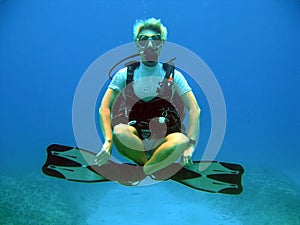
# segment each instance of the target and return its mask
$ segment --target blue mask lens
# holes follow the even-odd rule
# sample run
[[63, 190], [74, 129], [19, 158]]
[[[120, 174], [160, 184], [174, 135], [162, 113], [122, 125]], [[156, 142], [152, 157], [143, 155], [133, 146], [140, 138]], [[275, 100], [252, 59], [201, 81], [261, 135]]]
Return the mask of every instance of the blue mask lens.
[[140, 35], [138, 38], [138, 43], [141, 47], [145, 47], [150, 40], [151, 40], [153, 44], [157, 47], [161, 45], [162, 43], [161, 37], [158, 33], [157, 35], [150, 35], [152, 36], [144, 35]]

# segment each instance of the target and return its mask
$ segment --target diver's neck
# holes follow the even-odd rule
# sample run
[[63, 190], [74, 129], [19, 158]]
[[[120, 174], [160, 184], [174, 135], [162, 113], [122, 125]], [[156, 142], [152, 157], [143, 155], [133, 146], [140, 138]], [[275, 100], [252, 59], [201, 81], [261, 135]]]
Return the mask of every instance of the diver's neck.
[[142, 61], [143, 64], [148, 67], [154, 67], [159, 63], [156, 61]]

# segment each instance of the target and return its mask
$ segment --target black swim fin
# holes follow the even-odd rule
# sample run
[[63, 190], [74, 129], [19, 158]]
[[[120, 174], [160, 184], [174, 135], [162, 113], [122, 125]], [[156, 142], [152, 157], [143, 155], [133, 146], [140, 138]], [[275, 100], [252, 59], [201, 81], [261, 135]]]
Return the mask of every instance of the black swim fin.
[[[71, 147], [54, 144], [47, 147], [47, 159], [41, 170], [47, 175], [58, 178], [66, 179], [71, 181], [86, 182], [102, 182], [114, 180], [126, 185], [135, 185], [134, 181], [136, 181], [143, 178], [138, 167], [133, 164], [118, 164], [110, 160], [105, 166], [99, 167], [95, 165], [94, 160], [96, 154], [76, 147]], [[240, 194], [243, 190], [241, 180], [244, 170], [241, 165], [212, 161], [196, 161], [190, 166], [182, 167], [177, 163], [173, 164], [165, 170], [166, 172], [169, 168], [170, 175], [168, 178], [175, 181], [195, 189], [213, 193]], [[113, 173], [113, 178], [100, 175], [104, 171], [109, 171], [110, 174]], [[127, 175], [132, 173], [138, 174], [133, 178]], [[174, 175], [174, 168], [179, 171]], [[121, 177], [126, 179], [121, 180]], [[129, 178], [128, 182], [125, 181]], [[159, 179], [158, 175], [156, 178]]]
[[244, 169], [241, 165], [229, 163], [213, 161], [196, 161], [190, 166], [184, 167], [171, 178], [173, 180], [180, 183], [196, 189], [208, 192], [215, 193], [236, 194], [240, 194], [243, 190], [241, 182], [242, 174], [244, 173]]
[[96, 173], [90, 165], [94, 165], [91, 163], [94, 161], [95, 155], [94, 153], [81, 149], [60, 145], [52, 144], [47, 149], [47, 158], [45, 163], [42, 168], [43, 173], [49, 176], [55, 177], [57, 178], [66, 179], [70, 181], [87, 182], [92, 182], [111, 181]]

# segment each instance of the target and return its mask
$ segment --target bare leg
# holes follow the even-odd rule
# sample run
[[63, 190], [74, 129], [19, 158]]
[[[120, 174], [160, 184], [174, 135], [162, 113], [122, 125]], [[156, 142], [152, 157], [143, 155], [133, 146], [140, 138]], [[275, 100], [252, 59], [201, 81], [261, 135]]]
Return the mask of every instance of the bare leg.
[[114, 127], [114, 132], [113, 141], [115, 146], [120, 154], [129, 159], [133, 161], [139, 165], [143, 165], [147, 162], [147, 158], [142, 140], [139, 138], [137, 132], [135, 128], [126, 124], [119, 124]]
[[173, 134], [169, 134], [165, 139], [165, 143], [164, 141], [155, 151], [151, 158], [145, 163], [144, 167], [144, 171], [146, 175], [149, 175], [154, 173], [172, 164], [173, 163], [181, 156], [188, 145], [188, 139], [184, 134], [180, 133], [171, 133]]

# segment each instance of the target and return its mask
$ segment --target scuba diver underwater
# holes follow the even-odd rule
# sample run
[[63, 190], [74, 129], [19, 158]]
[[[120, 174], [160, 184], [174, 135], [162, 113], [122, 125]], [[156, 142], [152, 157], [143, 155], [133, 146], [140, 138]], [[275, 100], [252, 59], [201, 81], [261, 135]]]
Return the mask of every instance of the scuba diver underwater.
[[[94, 182], [115, 181], [126, 186], [137, 186], [145, 179], [156, 181], [172, 180], [195, 189], [213, 193], [240, 194], [243, 190], [241, 180], [244, 170], [241, 165], [214, 161], [193, 161], [192, 157], [197, 147], [196, 143], [200, 132], [200, 108], [194, 93], [184, 76], [174, 65], [174, 58], [165, 63], [160, 63], [159, 58], [163, 45], [167, 39], [167, 29], [159, 19], [151, 18], [144, 20], [138, 20], [133, 28], [133, 38], [138, 52], [117, 62], [107, 74], [111, 80], [103, 97], [99, 110], [99, 117], [100, 127], [104, 142], [100, 150], [97, 154], [80, 148], [54, 144], [47, 147], [47, 159], [42, 169], [46, 175], [78, 182]], [[130, 163], [117, 163], [111, 160], [113, 145], [121, 156], [130, 161]], [[141, 57], [139, 61], [132, 61], [127, 63], [111, 77], [112, 72], [119, 64], [137, 56]], [[199, 164], [205, 165], [206, 170], [200, 170]], [[184, 123], [186, 117], [188, 122]]]

